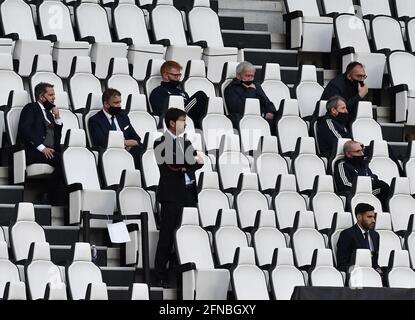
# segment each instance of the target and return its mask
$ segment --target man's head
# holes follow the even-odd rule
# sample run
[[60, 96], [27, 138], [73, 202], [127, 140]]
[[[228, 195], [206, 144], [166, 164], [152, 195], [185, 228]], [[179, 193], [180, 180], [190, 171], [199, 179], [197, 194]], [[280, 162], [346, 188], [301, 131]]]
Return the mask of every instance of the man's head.
[[121, 93], [117, 90], [112, 88], [108, 88], [103, 92], [102, 97], [103, 108], [104, 110], [112, 115], [115, 115], [119, 113], [121, 109]]
[[182, 66], [178, 63], [174, 61], [170, 60], [163, 63], [160, 69], [160, 73], [163, 82], [168, 82], [175, 86], [176, 88], [180, 81], [182, 75], [181, 70], [182, 72]]
[[236, 78], [241, 81], [247, 85], [253, 84], [252, 83], [255, 77], [255, 72], [256, 72], [255, 68], [250, 62], [244, 61], [240, 63], [239, 63], [236, 68]]
[[348, 112], [344, 98], [340, 96], [336, 95], [336, 96], [331, 97], [327, 102], [326, 108], [328, 113], [337, 118], [337, 117], [341, 118], [343, 114], [347, 116]]
[[166, 112], [164, 120], [167, 128], [174, 134], [178, 136], [179, 135], [184, 132], [184, 131], [186, 127], [186, 112], [180, 109], [174, 108], [170, 108]]
[[349, 63], [347, 67], [346, 68], [346, 77], [351, 81], [359, 81], [363, 82], [366, 78], [367, 77], [363, 64], [360, 63], [356, 61]]
[[361, 143], [354, 141], [347, 141], [344, 145], [343, 150], [345, 157], [350, 159], [353, 158], [357, 157], [364, 156], [363, 148]]
[[40, 102], [48, 111], [54, 107], [55, 95], [54, 89], [54, 85], [48, 83], [42, 82], [35, 86], [35, 93], [36, 101]]
[[376, 214], [374, 211], [374, 207], [369, 204], [365, 203], [359, 203], [355, 208], [355, 214], [357, 221], [361, 228], [367, 231], [374, 229], [376, 220]]

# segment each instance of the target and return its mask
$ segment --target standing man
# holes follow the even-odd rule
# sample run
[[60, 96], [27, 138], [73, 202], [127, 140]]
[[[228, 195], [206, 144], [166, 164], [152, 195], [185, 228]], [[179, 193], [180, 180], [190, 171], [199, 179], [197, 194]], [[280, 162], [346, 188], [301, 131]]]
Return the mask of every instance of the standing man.
[[182, 136], [181, 136], [185, 129], [186, 113], [180, 109], [172, 108], [167, 110], [164, 119], [167, 129], [162, 137], [155, 142], [154, 146], [156, 157], [160, 172], [160, 177], [156, 197], [157, 201], [161, 203], [161, 218], [159, 239], [155, 259], [155, 268], [158, 284], [164, 287], [167, 283], [168, 275], [167, 266], [173, 246], [174, 240], [174, 230], [178, 227], [181, 213], [183, 207], [196, 207], [197, 203], [197, 191], [196, 186], [195, 171], [203, 166], [203, 158], [199, 156], [193, 148], [191, 143]]
[[185, 110], [187, 114], [193, 121], [196, 128], [200, 128], [201, 119], [206, 115], [207, 109], [208, 98], [205, 92], [201, 91], [198, 91], [191, 97], [182, 89], [180, 80], [182, 75], [182, 66], [178, 63], [174, 61], [165, 61], [160, 69], [160, 74], [162, 78], [161, 84], [152, 91], [149, 98], [154, 114], [161, 117], [166, 113], [168, 106], [169, 96], [173, 95], [177, 96], [181, 96], [184, 98]]
[[374, 211], [374, 207], [365, 203], [359, 203], [355, 209], [355, 214], [357, 221], [355, 225], [341, 232], [337, 244], [337, 265], [339, 270], [347, 272], [353, 262], [351, 261], [353, 253], [356, 249], [370, 249], [372, 256], [372, 267], [376, 269], [380, 273], [382, 273], [378, 264], [379, 238], [379, 234], [373, 229], [375, 228], [376, 214]]
[[97, 146], [105, 149], [107, 145], [108, 135], [110, 130], [119, 131], [123, 131], [125, 149], [131, 153], [134, 159], [135, 167], [139, 169], [140, 158], [143, 148], [140, 137], [138, 135], [131, 124], [127, 114], [125, 114], [121, 108], [121, 94], [117, 89], [108, 88], [103, 93], [102, 97], [103, 109], [89, 119], [88, 125], [93, 146]]
[[256, 71], [254, 66], [249, 62], [241, 62], [236, 68], [236, 77], [226, 88], [224, 94], [225, 102], [234, 128], [238, 129], [239, 125], [239, 120], [243, 117], [246, 98], [252, 98], [259, 99], [260, 103], [260, 111], [262, 116], [267, 120], [270, 125], [271, 131], [274, 135], [275, 129], [274, 120], [276, 109], [273, 103], [268, 98], [260, 85], [254, 82], [255, 75]]
[[23, 144], [25, 149], [27, 166], [34, 163], [42, 163], [50, 165], [55, 168], [54, 172], [51, 176], [48, 188], [49, 201], [55, 201], [55, 193], [58, 186], [62, 181], [61, 160], [61, 152], [60, 143], [63, 124], [60, 117], [59, 110], [54, 104], [55, 98], [54, 85], [42, 82], [35, 86], [35, 94], [36, 102], [27, 104], [22, 110], [19, 121], [17, 136], [17, 142]]
[[319, 146], [321, 156], [328, 158], [330, 157], [333, 149], [337, 144], [337, 140], [340, 138], [353, 138], [347, 126], [349, 116], [345, 101], [341, 96], [334, 96], [328, 100], [326, 105], [327, 111], [326, 115], [317, 121], [317, 139]]
[[351, 120], [355, 117], [359, 101], [364, 100], [368, 93], [368, 88], [364, 81], [367, 77], [364, 67], [361, 63], [355, 61], [348, 64], [346, 68], [346, 72], [337, 76], [329, 82], [324, 90], [320, 100], [329, 100], [332, 96], [338, 95], [344, 98], [346, 102], [347, 108], [351, 116]]

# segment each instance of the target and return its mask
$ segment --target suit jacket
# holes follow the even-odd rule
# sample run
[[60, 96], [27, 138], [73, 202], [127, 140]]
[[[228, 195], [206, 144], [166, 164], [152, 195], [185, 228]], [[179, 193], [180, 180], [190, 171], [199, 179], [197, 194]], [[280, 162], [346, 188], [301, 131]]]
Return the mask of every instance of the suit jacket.
[[[93, 146], [97, 146], [99, 147], [106, 148], [109, 133], [110, 129], [110, 123], [103, 110], [102, 110], [90, 118], [88, 124], [92, 142]], [[125, 113], [122, 112], [115, 116], [120, 128], [123, 132], [125, 140], [135, 140], [140, 143], [141, 139], [140, 138], [132, 126], [128, 117]]]
[[[40, 105], [36, 102], [26, 105], [22, 110], [19, 121], [16, 141], [25, 147], [27, 164], [35, 161], [33, 160], [38, 158], [39, 151], [36, 148], [43, 143], [46, 137], [47, 129], [47, 123]], [[61, 151], [60, 144], [62, 129], [63, 125], [58, 125], [54, 122], [54, 149], [59, 152]]]
[[[339, 270], [347, 272], [349, 267], [352, 263], [351, 259], [353, 254], [354, 250], [358, 249], [362, 249], [366, 248], [365, 243], [364, 237], [359, 227], [356, 223], [355, 225], [349, 228], [342, 231], [339, 237], [337, 244], [337, 265]], [[374, 251], [372, 255], [372, 265], [374, 268], [378, 268], [379, 235], [375, 230], [369, 230], [369, 234], [371, 238], [374, 247]]]
[[[194, 193], [195, 199], [197, 199], [197, 192], [195, 180], [195, 171], [203, 166], [198, 164], [192, 159], [196, 154], [191, 142], [182, 137], [178, 137], [178, 142], [182, 147], [176, 145], [171, 135], [166, 131], [162, 137], [155, 141], [154, 146], [155, 153], [160, 172], [160, 177], [156, 195], [157, 202], [176, 202], [181, 206], [184, 202], [186, 189], [185, 172], [193, 182], [192, 192]], [[182, 169], [186, 171], [178, 170], [176, 169]]]

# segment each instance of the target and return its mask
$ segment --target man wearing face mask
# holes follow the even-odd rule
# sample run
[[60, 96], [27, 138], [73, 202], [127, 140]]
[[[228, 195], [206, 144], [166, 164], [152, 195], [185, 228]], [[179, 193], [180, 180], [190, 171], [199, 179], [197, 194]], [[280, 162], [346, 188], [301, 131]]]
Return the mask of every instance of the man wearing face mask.
[[365, 72], [364, 66], [360, 63], [355, 61], [348, 64], [348, 65], [344, 74], [340, 74], [329, 82], [324, 90], [320, 100], [327, 100], [336, 95], [338, 95], [344, 98], [346, 102], [347, 108], [352, 120], [356, 114], [357, 106], [360, 101], [364, 100], [368, 93], [368, 88], [364, 81], [367, 76]]
[[176, 96], [182, 96], [184, 99], [185, 111], [189, 117], [193, 120], [196, 128], [200, 128], [201, 119], [206, 115], [208, 98], [205, 92], [201, 91], [194, 93], [191, 97], [182, 89], [180, 80], [182, 75], [181, 71], [183, 66], [174, 61], [165, 61], [160, 68], [160, 74], [162, 78], [161, 84], [152, 91], [149, 98], [154, 114], [162, 118], [168, 109], [169, 96], [173, 95]]
[[168, 275], [167, 264], [170, 259], [174, 241], [174, 231], [179, 225], [181, 214], [183, 207], [197, 207], [197, 195], [195, 171], [203, 166], [203, 158], [194, 149], [191, 143], [182, 135], [186, 126], [186, 113], [180, 109], [174, 108], [169, 108], [166, 113], [164, 119], [167, 129], [162, 137], [154, 142], [155, 157], [160, 171], [160, 176], [156, 196], [157, 201], [161, 204], [161, 210], [160, 233], [155, 259], [155, 268], [158, 286], [167, 286]]
[[104, 91], [102, 95], [103, 109], [89, 119], [88, 125], [93, 146], [102, 148], [106, 148], [108, 136], [110, 130], [119, 131], [123, 131], [125, 149], [130, 152], [133, 156], [136, 168], [139, 169], [139, 161], [143, 148], [140, 138], [132, 126], [128, 117], [121, 108], [121, 93], [115, 89], [109, 88]]
[[49, 200], [53, 202], [55, 198], [51, 193], [55, 194], [58, 183], [62, 182], [60, 146], [61, 135], [63, 124], [60, 117], [59, 110], [54, 104], [55, 98], [54, 85], [42, 82], [37, 85], [34, 90], [36, 102], [27, 104], [22, 110], [19, 121], [17, 136], [17, 142], [24, 145], [27, 165], [35, 163], [44, 163], [56, 167], [52, 175], [48, 184], [50, 188], [48, 191], [50, 198]]
[[352, 136], [346, 125], [347, 125], [349, 116], [345, 102], [343, 98], [339, 96], [334, 96], [329, 99], [326, 106], [327, 112], [325, 116], [317, 120], [317, 138], [319, 146], [321, 156], [328, 158], [330, 157], [333, 147], [335, 147], [339, 138], [352, 138]]
[[275, 106], [269, 99], [259, 84], [254, 82], [255, 75], [256, 71], [254, 66], [249, 62], [243, 61], [236, 68], [236, 77], [226, 88], [224, 94], [225, 102], [229, 113], [229, 117], [233, 124], [234, 128], [238, 129], [239, 125], [239, 120], [243, 117], [246, 98], [252, 98], [259, 99], [260, 103], [260, 110], [261, 114], [270, 125], [271, 131], [273, 134], [275, 129], [274, 121], [276, 110]]
[[387, 200], [389, 192], [389, 185], [378, 178], [378, 176], [371, 171], [365, 158], [365, 157], [361, 143], [351, 140], [353, 141], [347, 141], [344, 145], [343, 150], [345, 158], [337, 162], [334, 167], [334, 179], [337, 186], [337, 190], [341, 193], [347, 196], [351, 193], [353, 180], [356, 176], [367, 176], [371, 177], [373, 194], [381, 201], [384, 211], [387, 211]]

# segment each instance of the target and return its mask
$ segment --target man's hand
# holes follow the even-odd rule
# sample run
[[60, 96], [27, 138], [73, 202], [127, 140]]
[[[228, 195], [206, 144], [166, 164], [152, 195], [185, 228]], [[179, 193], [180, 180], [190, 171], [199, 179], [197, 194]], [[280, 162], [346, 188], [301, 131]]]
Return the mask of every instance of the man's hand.
[[51, 111], [53, 115], [56, 120], [59, 119], [60, 119], [60, 115], [59, 110], [57, 107], [55, 107], [51, 109]]
[[139, 144], [138, 143], [136, 140], [130, 139], [129, 140], [125, 140], [124, 143], [126, 150], [129, 151], [131, 150], [131, 148]]
[[361, 98], [364, 98], [368, 93], [368, 88], [366, 84], [363, 86], [362, 87], [359, 83], [358, 88], [358, 93]]
[[270, 113], [266, 113], [265, 115], [265, 119], [268, 120], [273, 120], [274, 118], [274, 114], [269, 112]]
[[203, 153], [199, 151], [196, 152], [197, 154], [194, 158], [197, 164], [203, 165], [204, 163], [203, 157]]
[[45, 147], [47, 148], [44, 148], [42, 152], [47, 159], [52, 159], [54, 156], [55, 150], [51, 148]]

